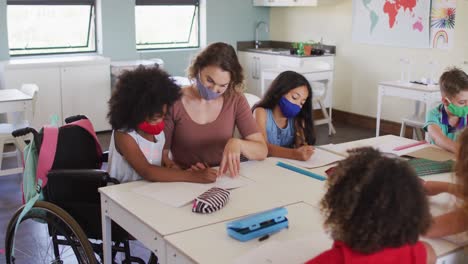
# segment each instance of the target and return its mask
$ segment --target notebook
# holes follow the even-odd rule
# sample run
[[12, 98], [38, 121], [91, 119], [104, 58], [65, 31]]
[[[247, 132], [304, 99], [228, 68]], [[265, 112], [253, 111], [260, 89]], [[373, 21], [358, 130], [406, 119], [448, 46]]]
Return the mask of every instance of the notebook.
[[453, 171], [453, 167], [455, 162], [453, 160], [441, 161], [436, 161], [420, 158], [409, 159], [408, 162], [410, 165], [416, 172], [418, 176], [422, 176], [434, 174], [449, 172]]

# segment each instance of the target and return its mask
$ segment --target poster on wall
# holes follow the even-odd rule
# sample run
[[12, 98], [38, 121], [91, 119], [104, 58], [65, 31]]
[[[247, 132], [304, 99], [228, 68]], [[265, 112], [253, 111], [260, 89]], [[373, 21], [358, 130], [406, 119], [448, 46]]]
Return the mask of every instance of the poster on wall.
[[353, 41], [359, 43], [388, 45], [392, 46], [416, 48], [428, 48], [431, 46], [430, 41], [430, 22], [431, 0], [353, 0], [353, 20], [352, 31]]
[[455, 32], [456, 1], [457, 0], [432, 0], [431, 21], [431, 47], [441, 49], [449, 49], [453, 47]]

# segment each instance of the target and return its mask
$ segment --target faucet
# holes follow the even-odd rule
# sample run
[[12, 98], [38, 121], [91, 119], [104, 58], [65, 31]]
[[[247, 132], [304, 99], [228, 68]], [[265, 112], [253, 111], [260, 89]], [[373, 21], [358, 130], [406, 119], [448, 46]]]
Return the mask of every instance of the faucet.
[[263, 21], [259, 21], [256, 25], [255, 30], [255, 48], [258, 49], [261, 43], [258, 39], [258, 31], [262, 24], [265, 25], [265, 30], [268, 34], [269, 30], [268, 25], [267, 23]]

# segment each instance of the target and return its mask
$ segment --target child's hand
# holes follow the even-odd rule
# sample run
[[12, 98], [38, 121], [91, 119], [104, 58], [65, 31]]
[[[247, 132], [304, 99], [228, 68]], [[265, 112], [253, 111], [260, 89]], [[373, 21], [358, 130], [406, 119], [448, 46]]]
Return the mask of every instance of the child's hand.
[[173, 161], [169, 159], [168, 159], [164, 161], [164, 166], [168, 168], [170, 168], [181, 169], [179, 165], [178, 165]]
[[203, 163], [197, 162], [196, 164], [191, 166], [188, 170], [191, 171], [196, 171], [205, 169], [210, 168], [207, 163]]
[[215, 169], [207, 168], [208, 169], [191, 170], [191, 174], [192, 174], [194, 178], [194, 182], [201, 183], [211, 183], [217, 180], [217, 172]]
[[314, 152], [314, 147], [312, 146], [308, 146], [302, 146], [294, 150], [294, 155], [295, 159], [305, 161], [309, 159], [313, 154]]
[[444, 192], [447, 192], [448, 187], [444, 186], [447, 184], [443, 182], [431, 181], [427, 181], [421, 180], [425, 183], [423, 184], [426, 194], [429, 196], [434, 196]]

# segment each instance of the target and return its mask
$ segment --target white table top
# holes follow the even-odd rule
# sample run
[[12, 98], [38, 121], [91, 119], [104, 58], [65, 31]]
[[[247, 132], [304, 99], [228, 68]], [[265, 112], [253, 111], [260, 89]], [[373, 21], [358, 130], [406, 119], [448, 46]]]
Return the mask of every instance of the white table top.
[[[274, 237], [289, 239], [298, 238], [299, 233], [303, 235], [313, 231], [324, 233], [322, 226], [323, 221], [318, 210], [318, 205], [325, 192], [325, 182], [276, 166], [275, 159], [269, 159], [259, 162], [255, 161], [242, 163], [241, 168], [242, 175], [253, 180], [252, 184], [238, 189], [232, 190], [230, 200], [222, 210], [208, 215], [192, 214], [190, 205], [180, 208], [172, 207], [131, 191], [134, 187], [143, 186], [145, 182], [141, 181], [100, 188], [99, 191], [132, 214], [137, 219], [166, 238], [171, 244], [199, 263], [214, 263], [221, 256], [226, 256], [229, 260], [245, 251], [253, 245], [257, 245], [258, 241], [253, 241], [243, 244], [227, 237], [225, 222], [251, 214], [282, 206], [289, 206], [291, 223], [301, 225], [304, 231], [297, 233], [290, 231], [277, 233]], [[371, 146], [377, 144], [388, 143], [399, 139], [402, 145], [416, 141], [393, 136], [384, 136], [373, 138], [340, 144], [332, 145], [338, 149], [345, 149], [349, 147]], [[438, 256], [442, 256], [460, 248], [460, 246], [442, 239], [424, 239], [433, 246]], [[451, 196], [442, 195], [431, 198], [431, 210], [434, 216], [450, 210], [447, 200]], [[425, 176], [424, 180], [437, 180], [452, 181], [449, 173], [444, 174]], [[325, 176], [324, 170], [334, 165], [309, 170], [315, 173]], [[320, 240], [318, 246], [329, 247], [331, 243], [322, 244]], [[303, 226], [301, 220], [309, 219]], [[199, 243], [202, 236], [204, 243]]]
[[132, 192], [132, 189], [146, 184], [145, 180], [135, 182], [100, 188], [99, 191], [124, 208], [132, 208], [128, 211], [142, 222], [163, 236], [170, 234], [175, 233], [240, 217], [281, 206], [284, 206], [301, 201], [300, 193], [296, 193], [286, 192], [285, 186], [277, 184], [263, 184], [256, 182], [235, 190], [231, 190], [230, 200], [223, 209], [209, 215], [199, 214], [191, 212], [191, 204], [180, 208], [173, 207], [139, 194]]
[[[324, 231], [322, 224], [323, 220], [319, 210], [318, 209], [304, 203], [297, 203], [286, 207], [288, 211], [287, 217], [289, 221], [289, 228], [274, 234], [266, 240], [262, 241], [255, 239], [244, 242], [240, 242], [228, 236], [226, 229], [226, 222], [223, 222], [189, 231], [171, 235], [166, 238], [169, 243], [197, 263], [209, 264], [222, 263], [233, 263], [237, 258], [262, 245], [268, 242], [275, 241], [287, 241], [296, 240], [309, 237], [312, 233], [316, 239], [315, 243], [310, 245], [310, 257], [304, 260], [310, 259], [318, 253], [322, 252], [330, 248], [333, 242]], [[290, 248], [293, 255], [296, 248]]]
[[0, 89], [0, 102], [6, 102], [19, 101], [23, 101], [32, 100], [32, 96], [28, 95], [17, 89]]
[[424, 85], [406, 82], [396, 81], [382, 81], [384, 82], [379, 82], [379, 85], [391, 86], [401, 88], [413, 90], [427, 91], [432, 92], [436, 92], [440, 91], [439, 85]]

